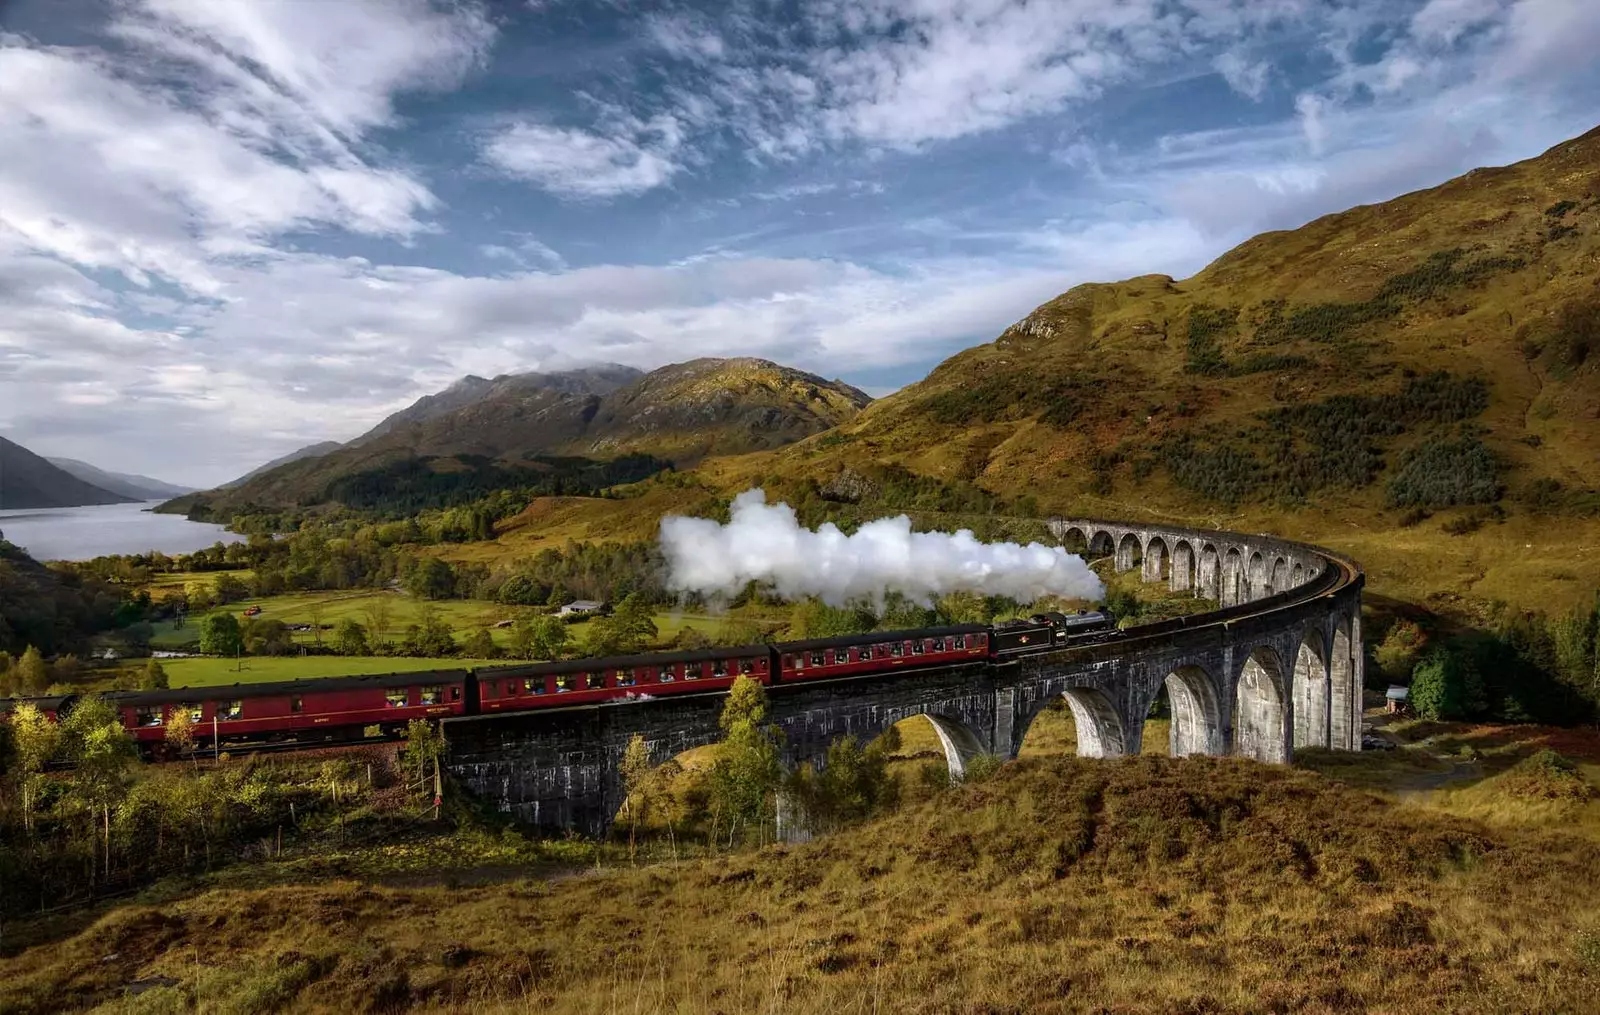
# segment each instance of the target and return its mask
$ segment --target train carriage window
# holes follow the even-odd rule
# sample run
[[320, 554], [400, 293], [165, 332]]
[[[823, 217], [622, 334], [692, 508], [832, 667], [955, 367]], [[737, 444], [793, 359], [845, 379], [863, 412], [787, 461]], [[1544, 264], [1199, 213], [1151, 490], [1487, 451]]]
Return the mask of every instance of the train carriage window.
[[420, 704], [426, 706], [435, 705], [440, 704], [443, 699], [443, 685], [426, 685], [421, 688], [420, 693]]
[[406, 707], [408, 703], [408, 689], [400, 688], [402, 689], [393, 689], [386, 692], [386, 701], [387, 707]]
[[137, 709], [136, 722], [138, 726], [145, 727], [161, 726], [163, 722], [162, 709], [158, 706], [149, 706]]
[[917, 640], [912, 643], [912, 653], [916, 655], [924, 654], [925, 650], [925, 644], [924, 640]]
[[890, 653], [892, 656], [897, 658], [903, 656], [903, 648], [902, 644], [897, 642], [892, 644], [890, 647]]
[[658, 682], [672, 682], [677, 679], [678, 671], [680, 671], [682, 664], [671, 664], [660, 667], [657, 678]]
[[238, 719], [242, 714], [242, 701], [238, 700], [222, 701], [217, 706], [217, 717], [219, 721], [226, 721]]
[[575, 690], [577, 686], [577, 674], [561, 674], [556, 677], [556, 689], [557, 693], [563, 693]]
[[824, 660], [824, 654], [820, 651], [811, 653], [811, 665], [819, 667], [825, 665]]
[[739, 673], [749, 675], [752, 671], [752, 661], [748, 659], [741, 659], [739, 662]]
[[721, 659], [715, 659], [712, 663], [712, 675], [715, 677], [727, 676], [727, 664], [725, 660]]
[[290, 698], [290, 709], [291, 713], [299, 713], [303, 712], [304, 708], [303, 698], [298, 696]]
[[632, 686], [636, 684], [637, 678], [635, 670], [631, 668], [621, 668], [617, 670], [618, 686]]
[[685, 680], [699, 680], [703, 675], [703, 663], [685, 664], [683, 676]]
[[796, 655], [786, 655], [783, 659], [783, 667], [799, 670], [805, 668], [805, 659], [804, 654], [798, 654]]
[[[519, 690], [518, 681], [514, 680], [506, 680], [504, 683], [504, 696], [509, 697], [515, 696], [519, 694]], [[485, 685], [486, 689], [489, 685]]]
[[955, 636], [953, 639], [953, 648], [957, 650], [961, 650], [966, 648], [966, 636]]
[[174, 711], [188, 711], [191, 721], [195, 723], [200, 723], [203, 718], [203, 705], [200, 703], [185, 703], [178, 706]]
[[546, 693], [546, 684], [544, 678], [528, 678], [523, 681], [523, 693], [540, 694]]
[[462, 691], [462, 687], [459, 685], [452, 685], [450, 688], [450, 697], [452, 701], [458, 701], [461, 699]]
[[945, 649], [945, 642], [943, 637], [932, 639], [932, 652], [943, 652]]
[[590, 689], [604, 689], [606, 685], [605, 672], [601, 671], [587, 674], [585, 676], [586, 687]]

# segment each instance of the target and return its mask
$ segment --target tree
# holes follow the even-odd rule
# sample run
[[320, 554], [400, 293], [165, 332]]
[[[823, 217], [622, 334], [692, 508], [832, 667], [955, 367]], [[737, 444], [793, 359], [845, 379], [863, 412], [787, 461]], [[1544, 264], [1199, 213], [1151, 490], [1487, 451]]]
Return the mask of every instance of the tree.
[[629, 821], [629, 850], [630, 860], [634, 858], [637, 827], [640, 820], [645, 818], [650, 804], [650, 785], [652, 769], [649, 747], [643, 735], [636, 733], [629, 741], [621, 763], [621, 773], [625, 797], [625, 807]]
[[369, 649], [366, 630], [357, 622], [350, 618], [344, 618], [337, 624], [333, 637], [333, 646], [340, 654], [348, 656], [364, 656], [369, 653]]
[[225, 605], [240, 601], [249, 596], [250, 590], [246, 583], [235, 575], [225, 573], [218, 576], [215, 580], [213, 590], [214, 599], [217, 603]]
[[1458, 719], [1481, 713], [1486, 706], [1482, 675], [1463, 655], [1444, 645], [1431, 651], [1415, 668], [1410, 685], [1410, 703], [1420, 717], [1433, 720]]
[[457, 649], [451, 628], [443, 619], [436, 608], [429, 605], [423, 608], [419, 616], [419, 623], [410, 625], [407, 629], [403, 647], [407, 654], [425, 657], [441, 657], [455, 654]]
[[480, 628], [467, 638], [461, 649], [462, 653], [470, 659], [494, 659], [499, 657], [500, 651], [493, 638], [492, 632], [486, 628]]
[[426, 557], [419, 560], [405, 580], [405, 585], [408, 592], [419, 598], [434, 600], [448, 598], [454, 594], [456, 576], [450, 564], [442, 559], [434, 557]]
[[61, 736], [67, 758], [75, 764], [74, 780], [91, 804], [91, 825], [94, 809], [103, 815], [104, 871], [110, 873], [110, 807], [124, 790], [126, 773], [138, 755], [133, 742], [124, 729], [115, 709], [105, 698], [86, 697], [79, 700], [62, 725]]
[[22, 792], [24, 823], [31, 835], [32, 796], [45, 766], [56, 753], [60, 740], [60, 728], [33, 704], [25, 702], [16, 705], [10, 720], [13, 749]]
[[308, 615], [310, 619], [316, 645], [320, 647], [322, 643], [323, 620], [325, 615], [325, 603], [320, 600], [314, 600], [307, 605]]
[[552, 660], [560, 658], [570, 644], [571, 634], [567, 626], [555, 616], [524, 616], [513, 626], [511, 634], [511, 650], [513, 655], [519, 658], [533, 660]]
[[408, 724], [406, 737], [405, 760], [408, 766], [416, 765], [418, 784], [426, 789], [427, 765], [433, 764], [437, 774], [437, 760], [448, 746], [441, 728], [423, 719], [412, 719]]
[[1413, 671], [1427, 644], [1426, 635], [1416, 623], [1401, 619], [1392, 625], [1375, 651], [1374, 656], [1385, 676], [1394, 683], [1404, 682]]
[[16, 673], [12, 681], [19, 694], [34, 695], [42, 694], [48, 687], [51, 681], [50, 670], [36, 646], [29, 645], [15, 666]]
[[233, 614], [225, 612], [209, 614], [202, 623], [200, 639], [200, 651], [204, 654], [228, 657], [237, 655], [244, 649], [239, 622]]
[[179, 754], [189, 754], [192, 758], [196, 741], [194, 720], [190, 709], [186, 707], [177, 707], [173, 709], [164, 732], [165, 743]]
[[618, 648], [625, 653], [642, 651], [658, 636], [659, 632], [653, 620], [652, 609], [640, 593], [634, 592], [626, 596], [618, 605], [611, 619]]
[[619, 655], [623, 652], [622, 641], [613, 619], [609, 617], [596, 617], [588, 622], [584, 633], [583, 654], [589, 657], [603, 657]]
[[812, 597], [795, 606], [791, 618], [790, 630], [794, 639], [832, 637], [871, 632], [877, 624], [876, 616], [864, 609], [834, 607]]
[[153, 657], [148, 660], [141, 676], [140, 688], [144, 690], [153, 690], [166, 689], [170, 686], [168, 676], [163, 666], [158, 659]]
[[764, 839], [766, 824], [774, 812], [774, 795], [782, 774], [779, 757], [779, 732], [767, 722], [768, 706], [764, 687], [748, 676], [739, 676], [731, 687], [719, 720], [723, 734], [711, 771], [711, 784], [715, 823], [725, 821], [731, 843], [742, 827], [755, 826]]
[[293, 649], [292, 635], [284, 621], [273, 619], [251, 618], [241, 628], [241, 638], [244, 651], [253, 655], [289, 655]]
[[937, 622], [937, 615], [934, 610], [923, 606], [897, 592], [891, 592], [885, 596], [878, 627], [884, 630], [907, 630], [934, 626]]
[[840, 737], [830, 745], [824, 767], [819, 771], [807, 763], [788, 780], [790, 792], [800, 805], [812, 831], [821, 831], [863, 820], [894, 806], [899, 801], [899, 783], [888, 771], [888, 759], [900, 746], [899, 731], [892, 727], [884, 734], [863, 747], [853, 736]]
[[368, 621], [367, 630], [370, 637], [371, 647], [375, 650], [387, 646], [392, 614], [392, 602], [385, 593], [380, 593], [367, 602], [364, 611]]
[[545, 602], [546, 606], [553, 609], [565, 604], [569, 599], [569, 593], [564, 583], [557, 579], [552, 585]]
[[515, 605], [538, 605], [543, 602], [542, 590], [528, 576], [519, 574], [511, 577], [500, 588], [498, 596], [500, 602]]

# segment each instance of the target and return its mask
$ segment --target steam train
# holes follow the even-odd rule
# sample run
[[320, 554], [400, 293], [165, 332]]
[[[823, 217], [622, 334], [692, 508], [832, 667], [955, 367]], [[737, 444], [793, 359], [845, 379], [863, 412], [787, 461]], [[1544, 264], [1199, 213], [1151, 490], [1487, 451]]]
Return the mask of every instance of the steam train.
[[[522, 712], [726, 689], [741, 675], [769, 685], [868, 675], [968, 662], [1007, 661], [1023, 655], [1108, 639], [1120, 634], [1107, 614], [1081, 611], [1073, 615], [1051, 612], [991, 625], [968, 624], [733, 647], [532, 664], [436, 670], [397, 674], [110, 693], [106, 695], [145, 757], [160, 756], [167, 751], [166, 727], [176, 713], [188, 711], [197, 747], [208, 749], [309, 746], [400, 735], [410, 720]], [[31, 701], [55, 721], [72, 709], [72, 695], [47, 698], [0, 700], [0, 719], [22, 700]]]

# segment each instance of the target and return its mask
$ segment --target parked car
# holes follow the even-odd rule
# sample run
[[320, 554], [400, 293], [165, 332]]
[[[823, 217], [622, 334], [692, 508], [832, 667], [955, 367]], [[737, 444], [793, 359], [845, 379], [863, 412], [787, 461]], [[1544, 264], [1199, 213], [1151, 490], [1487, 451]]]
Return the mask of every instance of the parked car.
[[252, 617], [260, 615], [263, 611], [261, 606], [251, 606], [243, 611], [243, 616], [248, 617]]

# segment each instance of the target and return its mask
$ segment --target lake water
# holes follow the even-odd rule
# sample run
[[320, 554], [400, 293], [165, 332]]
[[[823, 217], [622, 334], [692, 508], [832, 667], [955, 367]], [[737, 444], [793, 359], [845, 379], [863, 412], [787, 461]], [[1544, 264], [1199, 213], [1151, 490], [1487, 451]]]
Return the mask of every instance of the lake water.
[[84, 560], [103, 555], [144, 553], [154, 550], [170, 554], [192, 552], [218, 542], [231, 543], [243, 541], [245, 537], [226, 531], [222, 525], [192, 522], [180, 515], [156, 514], [147, 510], [159, 502], [69, 508], [0, 510], [0, 534], [39, 560]]

